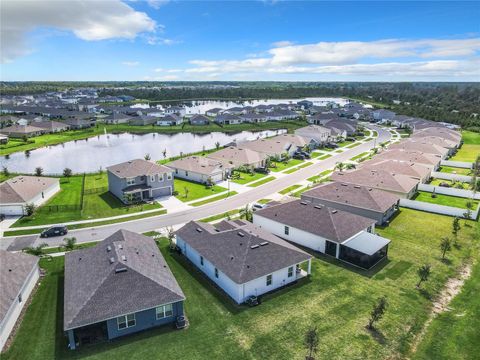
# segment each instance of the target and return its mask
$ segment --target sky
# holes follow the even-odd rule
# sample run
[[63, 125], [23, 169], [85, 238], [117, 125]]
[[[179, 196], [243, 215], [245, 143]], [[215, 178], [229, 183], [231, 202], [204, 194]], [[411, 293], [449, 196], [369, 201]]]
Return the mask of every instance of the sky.
[[92, 81], [131, 80], [172, 81], [178, 80], [207, 81], [241, 80], [245, 81], [480, 81], [480, 2], [390, 1], [363, 2], [359, 1], [248, 1], [86, 0], [1, 0], [0, 80], [5, 81], [62, 80]]

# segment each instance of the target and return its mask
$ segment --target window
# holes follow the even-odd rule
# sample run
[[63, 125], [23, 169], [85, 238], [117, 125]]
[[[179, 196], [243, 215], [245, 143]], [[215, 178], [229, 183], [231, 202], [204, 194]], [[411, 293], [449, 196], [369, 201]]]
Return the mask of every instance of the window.
[[289, 278], [293, 276], [293, 272], [294, 268], [293, 267], [289, 267], [288, 270], [288, 276]]
[[175, 173], [178, 174], [178, 169], [175, 169]]
[[128, 186], [129, 185], [134, 185], [135, 183], [135, 178], [127, 178], [126, 182]]
[[159, 181], [163, 182], [164, 181], [164, 177], [163, 174], [159, 174], [158, 177], [159, 177]]
[[203, 267], [204, 264], [204, 260], [203, 256], [200, 256], [200, 262]]
[[185, 176], [188, 176], [188, 171], [185, 171]]
[[167, 180], [172, 180], [172, 175], [173, 174], [169, 173], [167, 175]]
[[168, 304], [166, 305], [160, 306], [156, 308], [156, 318], [157, 320], [172, 316], [173, 316], [173, 306], [172, 304]]
[[215, 268], [215, 277], [218, 278], [219, 276], [218, 270], [219, 269]]
[[290, 227], [286, 226], [284, 228], [284, 233], [285, 235], [289, 235], [289, 228]]
[[117, 316], [117, 320], [118, 330], [120, 330], [135, 326], [136, 324], [135, 314], [130, 314], [118, 317]]
[[18, 297], [18, 302], [21, 303], [22, 301], [22, 294], [19, 294]]
[[266, 286], [270, 286], [272, 283], [272, 274], [268, 275], [267, 274], [266, 281]]
[[151, 175], [150, 177], [150, 181], [153, 182], [155, 182], [155, 175]]

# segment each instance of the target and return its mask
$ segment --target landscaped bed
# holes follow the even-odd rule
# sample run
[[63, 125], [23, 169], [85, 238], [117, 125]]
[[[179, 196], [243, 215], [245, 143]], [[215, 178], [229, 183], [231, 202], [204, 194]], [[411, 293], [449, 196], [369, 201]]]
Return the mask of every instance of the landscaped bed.
[[317, 175], [313, 176], [307, 179], [308, 181], [315, 182], [319, 180], [321, 178], [333, 172], [333, 170], [326, 170]]
[[350, 160], [355, 161], [359, 159], [368, 155], [370, 153], [368, 152], [364, 152], [362, 153], [361, 153], [351, 158]]
[[267, 175], [260, 173], [254, 172], [251, 174], [243, 172], [236, 172], [234, 173], [239, 175], [239, 178], [232, 178], [232, 180], [230, 181], [240, 184], [246, 184], [263, 178]]
[[284, 162], [278, 162], [274, 161], [271, 163], [272, 167], [271, 166], [270, 170], [275, 172], [279, 172], [297, 165], [301, 164], [304, 161], [297, 159], [289, 159], [288, 161]]
[[[177, 178], [174, 178], [174, 185], [175, 189], [178, 193], [175, 197], [183, 202], [187, 202], [200, 199], [209, 196], [226, 191], [228, 190], [223, 187], [216, 185], [208, 187], [204, 184], [197, 183]], [[187, 189], [187, 191], [184, 190]]]
[[[68, 350], [63, 330], [63, 256], [40, 262], [46, 272], [9, 351], [2, 355], [2, 360], [23, 359], [35, 360], [75, 358], [102, 359], [152, 359], [157, 357], [191, 359], [257, 359], [296, 360], [305, 359], [304, 335], [308, 328], [316, 325], [320, 340], [317, 354], [326, 359], [363, 359], [408, 358], [412, 340], [420, 331], [430, 312], [431, 302], [448, 278], [453, 276], [461, 263], [471, 256], [478, 256], [479, 224], [469, 221], [470, 227], [462, 225], [458, 238], [461, 247], [453, 249], [447, 256], [451, 263], [442, 262], [439, 246], [441, 237], [451, 233], [452, 218], [402, 208], [388, 228], [376, 230], [383, 236], [392, 239], [389, 250], [389, 260], [368, 273], [322, 256], [313, 258], [311, 277], [270, 295], [262, 296], [260, 306], [253, 308], [235, 305], [181, 256], [168, 251], [168, 241], [162, 238], [160, 246], [168, 264], [186, 296], [185, 311], [190, 323], [189, 329], [180, 331], [174, 330], [169, 326], [147, 331], [106, 343], [82, 347], [74, 351]], [[454, 311], [444, 314], [451, 319], [440, 330], [440, 337], [433, 336], [439, 347], [431, 357], [419, 355], [419, 359], [450, 358], [460, 354], [468, 358], [475, 358], [478, 349], [476, 321], [478, 317], [476, 307], [465, 314], [458, 308], [463, 305], [460, 299], [452, 304]], [[387, 296], [388, 306], [385, 316], [378, 324], [378, 333], [373, 335], [365, 329], [373, 304], [383, 295]], [[417, 268], [425, 263], [432, 264], [432, 275], [419, 291], [415, 286], [418, 280]], [[462, 298], [477, 303], [478, 286], [466, 292]], [[462, 338], [446, 336], [451, 333]]]
[[283, 195], [284, 195], [292, 192], [297, 189], [301, 187], [303, 185], [296, 184], [294, 185], [292, 185], [278, 192]]
[[207, 204], [213, 202], [218, 201], [237, 194], [237, 192], [235, 191], [231, 191], [228, 193], [223, 194], [210, 198], [208, 198], [204, 200], [192, 203], [191, 206], [199, 206]]
[[[440, 186], [440, 184], [445, 183], [449, 185], [454, 188], [467, 189], [467, 191], [471, 187], [470, 183], [464, 182], [453, 181], [449, 180], [439, 179], [434, 179], [428, 184], [435, 186]], [[460, 184], [461, 186], [461, 187], [459, 186]]]
[[290, 174], [297, 171], [301, 169], [309, 166], [313, 164], [312, 162], [308, 162], [301, 164], [301, 165], [291, 169], [285, 171], [286, 174]]
[[435, 197], [432, 197], [432, 193], [427, 192], [419, 191], [414, 199], [414, 200], [431, 203], [435, 204], [448, 206], [462, 208], [467, 208], [466, 204], [470, 201], [473, 205], [473, 209], [477, 208], [479, 201], [470, 199], [440, 194], [435, 194]]

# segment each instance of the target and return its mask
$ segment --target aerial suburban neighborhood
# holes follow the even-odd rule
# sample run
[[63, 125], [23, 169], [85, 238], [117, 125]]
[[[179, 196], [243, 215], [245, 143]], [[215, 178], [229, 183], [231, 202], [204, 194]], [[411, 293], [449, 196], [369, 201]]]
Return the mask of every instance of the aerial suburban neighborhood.
[[[474, 2], [393, 3], [285, 1], [242, 2], [96, 1], [2, 1], [0, 101], [0, 359], [6, 359], [302, 359], [354, 359], [471, 360], [480, 355], [480, 90], [478, 22], [480, 6]], [[325, 15], [313, 28], [311, 20], [316, 13]], [[243, 19], [241, 29], [230, 18]]]

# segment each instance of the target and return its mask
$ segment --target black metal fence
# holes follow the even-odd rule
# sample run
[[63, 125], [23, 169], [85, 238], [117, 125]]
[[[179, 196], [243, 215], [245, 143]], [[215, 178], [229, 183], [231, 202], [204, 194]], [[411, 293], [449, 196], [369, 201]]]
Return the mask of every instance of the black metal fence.
[[102, 193], [108, 191], [108, 187], [100, 187], [96, 188], [84, 189], [83, 194], [85, 195], [89, 195], [93, 194]]
[[71, 211], [81, 210], [81, 208], [82, 208], [80, 204], [77, 205], [46, 205], [41, 207], [42, 212], [59, 212], [66, 211], [64, 212]]

